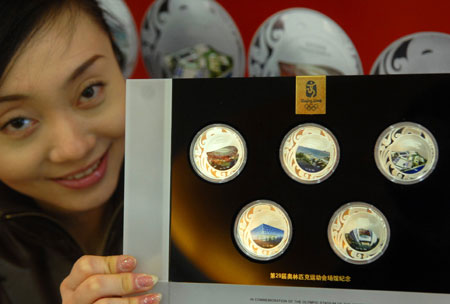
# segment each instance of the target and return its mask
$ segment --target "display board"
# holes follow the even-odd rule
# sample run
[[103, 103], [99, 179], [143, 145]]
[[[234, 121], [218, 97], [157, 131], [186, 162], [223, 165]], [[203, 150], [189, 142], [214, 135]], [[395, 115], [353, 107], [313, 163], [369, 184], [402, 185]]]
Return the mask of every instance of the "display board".
[[[446, 89], [450, 75], [427, 75], [379, 76], [327, 76], [320, 99], [326, 103], [325, 114], [296, 114], [296, 99], [302, 105], [313, 105], [321, 89], [308, 82], [299, 86], [295, 77], [173, 80], [129, 80], [127, 84], [127, 123], [125, 205], [125, 252], [136, 256], [141, 263], [139, 270], [159, 274], [167, 303], [189, 302], [250, 303], [257, 301], [295, 303], [411, 303], [448, 303], [450, 290], [445, 280], [450, 268], [446, 257], [449, 247], [446, 237], [450, 232], [447, 219], [449, 208], [446, 198], [445, 183], [450, 164], [447, 159], [450, 132], [447, 123], [449, 93]], [[256, 219], [256, 213], [246, 212], [249, 202], [272, 201], [272, 211], [282, 210], [290, 223], [283, 226], [266, 218], [257, 222], [244, 243], [239, 235], [241, 215]], [[293, 130], [296, 135], [293, 161], [285, 161], [284, 152]], [[203, 132], [215, 127], [239, 135], [231, 138]], [[347, 227], [345, 233], [336, 239], [336, 215]], [[364, 210], [362, 220], [349, 225], [354, 210]], [[260, 252], [256, 257], [246, 252], [246, 241]], [[316, 134], [313, 147], [304, 137], [309, 133]], [[312, 100], [302, 103], [297, 94], [311, 95]], [[283, 244], [283, 249], [273, 254], [267, 250]], [[353, 209], [339, 214], [348, 203], [354, 203]], [[289, 240], [278, 238], [281, 229], [284, 236], [289, 232]], [[317, 137], [328, 135], [327, 143]], [[296, 168], [289, 174], [288, 166]]]

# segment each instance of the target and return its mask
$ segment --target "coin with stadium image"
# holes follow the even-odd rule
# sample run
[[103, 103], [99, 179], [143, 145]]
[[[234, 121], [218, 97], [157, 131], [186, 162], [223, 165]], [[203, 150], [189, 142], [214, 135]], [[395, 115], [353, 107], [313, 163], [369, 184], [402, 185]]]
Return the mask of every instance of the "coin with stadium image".
[[247, 159], [247, 152], [245, 140], [239, 132], [231, 126], [223, 124], [213, 124], [205, 127], [196, 134], [191, 144], [190, 151], [190, 160], [193, 167], [197, 174], [204, 179], [210, 182], [217, 183], [225, 183], [237, 177], [244, 167]]

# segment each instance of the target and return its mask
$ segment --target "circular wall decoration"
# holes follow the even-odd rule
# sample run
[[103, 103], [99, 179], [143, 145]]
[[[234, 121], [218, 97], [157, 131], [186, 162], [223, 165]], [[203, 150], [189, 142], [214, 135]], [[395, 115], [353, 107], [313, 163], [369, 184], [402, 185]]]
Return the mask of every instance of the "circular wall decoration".
[[279, 12], [271, 16], [261, 24], [252, 39], [249, 51], [248, 66], [249, 76], [284, 76], [307, 75], [354, 75], [363, 74], [361, 60], [355, 47], [351, 40], [342, 28], [329, 17], [315, 10], [304, 8], [290, 8]]
[[157, 0], [150, 6], [145, 15], [141, 30], [141, 43], [143, 58], [146, 69], [153, 78], [208, 78], [241, 77], [245, 75], [245, 53], [242, 38], [238, 29], [232, 18], [220, 4], [212, 0]]
[[427, 73], [450, 73], [450, 35], [438, 32], [418, 32], [402, 37], [395, 41], [385, 48], [377, 58], [371, 69], [370, 74], [404, 74]]

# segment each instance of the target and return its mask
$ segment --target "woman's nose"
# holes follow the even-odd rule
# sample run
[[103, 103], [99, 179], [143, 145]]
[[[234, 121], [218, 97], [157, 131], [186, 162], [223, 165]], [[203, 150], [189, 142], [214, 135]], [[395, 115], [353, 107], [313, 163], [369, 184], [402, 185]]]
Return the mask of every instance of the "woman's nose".
[[61, 163], [69, 161], [73, 161], [81, 159], [87, 155], [92, 150], [95, 145], [96, 139], [95, 135], [90, 132], [83, 123], [65, 118], [67, 119], [60, 119], [58, 123], [54, 124], [53, 129], [51, 141], [51, 146], [49, 154], [49, 158], [52, 162]]

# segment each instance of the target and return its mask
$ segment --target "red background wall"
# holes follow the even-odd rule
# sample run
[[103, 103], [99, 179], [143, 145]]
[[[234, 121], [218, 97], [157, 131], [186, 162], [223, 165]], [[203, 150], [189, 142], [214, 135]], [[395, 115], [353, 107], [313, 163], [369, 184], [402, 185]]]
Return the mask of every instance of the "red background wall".
[[[384, 48], [397, 39], [405, 35], [421, 31], [436, 31], [450, 34], [450, 0], [430, 0], [426, 1], [412, 0], [300, 0], [217, 0], [233, 18], [241, 33], [247, 53], [253, 35], [261, 24], [269, 17], [280, 10], [295, 7], [304, 7], [316, 10], [328, 16], [340, 25], [353, 41], [360, 55], [365, 74], [368, 74], [373, 63]], [[125, 0], [129, 7], [135, 19], [138, 31], [147, 9], [154, 1], [150, 0]], [[139, 60], [132, 78], [149, 78], [139, 54]]]

